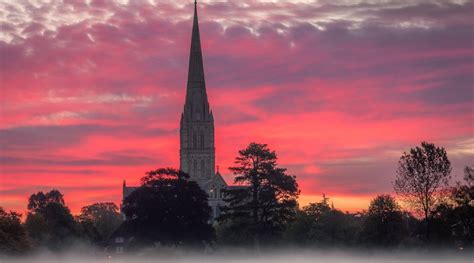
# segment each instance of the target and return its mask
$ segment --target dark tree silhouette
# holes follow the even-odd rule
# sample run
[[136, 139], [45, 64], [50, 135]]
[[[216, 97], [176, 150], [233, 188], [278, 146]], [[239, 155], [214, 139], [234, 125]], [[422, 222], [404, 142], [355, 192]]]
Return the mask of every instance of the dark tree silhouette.
[[237, 219], [222, 221], [215, 225], [217, 242], [218, 244], [228, 246], [248, 246], [250, 241], [254, 237], [254, 233], [253, 233], [251, 228], [245, 226], [251, 225], [252, 221], [247, 218], [239, 218]]
[[438, 243], [445, 243], [449, 241], [455, 242], [455, 245], [462, 247], [474, 247], [474, 169], [471, 167], [466, 167], [464, 171], [464, 177], [462, 182], [457, 182], [451, 191], [451, 196], [448, 202], [438, 205], [432, 215], [435, 226], [432, 227], [435, 233], [435, 238]]
[[[317, 232], [321, 233], [320, 229], [315, 229], [322, 226], [320, 223], [322, 216], [328, 213], [331, 209], [328, 202], [329, 198], [328, 198], [323, 194], [322, 202], [315, 202], [308, 205], [299, 210], [295, 219], [289, 226], [286, 230], [284, 235], [286, 239], [292, 242], [304, 245], [305, 244], [309, 244], [318, 243], [318, 239], [327, 239], [320, 236], [316, 237], [313, 235]], [[322, 227], [327, 229], [326, 226], [323, 226]]]
[[324, 214], [330, 211], [331, 211], [331, 207], [329, 205], [329, 198], [327, 198], [325, 194], [323, 194], [321, 202], [311, 203], [303, 208], [304, 213], [313, 218], [318, 218], [322, 216]]
[[451, 164], [447, 156], [445, 149], [441, 147], [436, 147], [433, 143], [422, 142], [420, 147], [412, 148], [409, 153], [404, 152], [399, 161], [399, 165], [396, 179], [394, 183], [394, 190], [400, 196], [417, 211], [421, 211], [426, 222], [426, 238], [429, 239], [430, 229], [430, 222], [429, 217], [434, 208], [439, 201], [440, 195], [448, 186], [451, 169]]
[[58, 203], [64, 205], [64, 200], [63, 196], [58, 190], [54, 189], [46, 193], [41, 192], [41, 191], [35, 194], [32, 194], [29, 198], [28, 206], [28, 210], [31, 212], [36, 212], [34, 213], [41, 211], [41, 209], [45, 208], [49, 203]]
[[209, 222], [211, 215], [211, 209], [207, 203], [208, 199], [207, 195], [199, 186], [196, 182], [188, 180], [189, 176], [185, 173], [176, 169], [167, 168], [148, 172], [146, 177], [142, 178], [142, 186], [137, 189], [124, 199], [123, 210], [127, 219], [119, 230], [125, 235], [135, 237], [139, 243], [143, 243], [158, 242], [164, 245], [197, 245], [211, 241], [214, 237], [214, 230]]
[[363, 229], [361, 235], [363, 241], [368, 244], [377, 246], [386, 247], [395, 246], [399, 244], [406, 234], [405, 224], [404, 223], [403, 214], [400, 210], [400, 208], [394, 198], [389, 195], [380, 195], [371, 201], [365, 220], [363, 224]]
[[77, 216], [75, 218], [79, 234], [82, 242], [89, 242], [90, 244], [97, 245], [107, 245], [109, 244], [108, 240], [104, 240], [104, 237], [102, 236], [94, 225], [92, 221], [84, 221], [80, 220]]
[[94, 203], [94, 204], [82, 207], [81, 210], [81, 214], [77, 218], [77, 219], [81, 226], [84, 235], [94, 241], [99, 242], [103, 242], [107, 240], [111, 235], [120, 225], [124, 221], [121, 215], [118, 211], [118, 207], [113, 203]]
[[328, 201], [329, 199], [323, 193], [323, 199], [319, 202], [311, 203], [303, 208], [298, 214], [295, 221], [291, 223], [287, 230], [285, 232], [285, 238], [291, 242], [303, 245], [316, 245], [322, 247], [339, 246], [343, 245], [345, 246], [354, 245], [360, 226], [359, 219], [351, 214], [346, 214], [330, 206]]
[[456, 218], [452, 204], [445, 202], [437, 205], [430, 214], [430, 234], [429, 245], [433, 245], [440, 246], [438, 245], [446, 246], [450, 246], [454, 245], [455, 238], [453, 234], [453, 229], [456, 225]]
[[29, 246], [28, 238], [26, 231], [24, 227], [21, 223], [21, 215], [17, 213], [13, 212], [8, 213], [0, 206], [0, 254], [18, 254], [23, 253], [28, 250]]
[[53, 250], [57, 250], [69, 246], [79, 235], [76, 223], [69, 209], [65, 206], [62, 194], [58, 190], [53, 190], [44, 194], [43, 192], [39, 192], [30, 196], [28, 205], [29, 211], [25, 223], [27, 229], [34, 242], [38, 245], [47, 247]]
[[295, 217], [297, 209], [297, 204], [296, 199], [299, 194], [299, 189], [295, 177], [286, 174], [286, 169], [277, 167], [277, 156], [275, 152], [270, 150], [266, 144], [250, 143], [247, 148], [239, 151], [239, 155], [235, 160], [236, 166], [228, 168], [235, 174], [234, 182], [244, 187], [242, 187], [225, 190], [225, 200], [229, 205], [222, 209], [222, 215], [219, 220], [222, 222], [229, 220], [235, 223], [241, 223], [239, 228], [251, 228], [255, 244], [258, 245], [259, 239], [265, 235], [271, 236], [279, 233], [283, 230], [287, 223]]
[[34, 245], [46, 245], [47, 240], [48, 240], [50, 235], [48, 226], [44, 216], [38, 213], [28, 213], [25, 223], [25, 227], [27, 230], [29, 236], [32, 240]]
[[464, 170], [464, 178], [463, 182], [458, 182], [456, 188], [455, 186], [452, 192], [452, 198], [455, 203], [454, 214], [456, 218], [456, 224], [455, 222], [456, 230], [456, 235], [460, 237], [464, 245], [472, 247], [474, 246], [474, 167], [466, 166]]
[[474, 168], [472, 167], [466, 166], [464, 170], [464, 177], [462, 182], [458, 182], [456, 186], [453, 189], [452, 194], [452, 198], [458, 206], [467, 206], [471, 205], [472, 207], [472, 202], [474, 199]]
[[298, 210], [294, 220], [289, 225], [285, 230], [283, 234], [284, 240], [290, 243], [298, 245], [311, 245], [316, 241], [312, 239], [310, 232], [313, 226], [315, 218], [311, 217], [302, 210]]

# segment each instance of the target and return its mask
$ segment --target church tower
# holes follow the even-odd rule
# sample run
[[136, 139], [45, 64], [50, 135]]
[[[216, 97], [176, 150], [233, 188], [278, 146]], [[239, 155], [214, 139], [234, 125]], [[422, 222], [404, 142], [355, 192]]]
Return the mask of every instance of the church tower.
[[203, 188], [209, 181], [214, 179], [215, 175], [214, 121], [212, 112], [210, 108], [207, 96], [201, 47], [197, 11], [197, 4], [195, 1], [192, 32], [187, 84], [185, 103], [183, 112], [181, 116], [180, 129], [180, 169], [186, 172], [190, 175], [190, 179], [198, 182]]
[[[214, 122], [213, 115], [208, 102], [205, 81], [199, 29], [197, 11], [197, 4], [195, 0], [190, 54], [185, 102], [180, 122], [180, 169], [190, 175], [190, 180], [196, 181], [204, 192], [208, 194], [208, 203], [212, 210], [212, 216], [208, 222], [212, 224], [220, 214], [220, 208], [226, 205], [223, 196], [223, 189], [233, 189], [233, 185], [229, 187], [217, 169], [215, 172]], [[123, 200], [130, 194], [138, 188], [127, 186], [124, 180], [122, 195]]]

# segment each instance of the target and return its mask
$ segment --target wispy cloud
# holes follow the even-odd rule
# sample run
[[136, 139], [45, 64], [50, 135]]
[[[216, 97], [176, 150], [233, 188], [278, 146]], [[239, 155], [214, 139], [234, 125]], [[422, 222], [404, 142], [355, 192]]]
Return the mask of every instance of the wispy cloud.
[[[457, 174], [473, 159], [473, 109], [474, 97], [472, 15], [474, 4], [469, 1], [328, 1], [280, 1], [244, 0], [239, 1], [199, 1], [199, 14], [208, 92], [216, 123], [216, 162], [230, 182], [232, 176], [225, 171], [239, 150], [251, 141], [266, 142], [278, 152], [281, 164], [298, 177], [303, 195], [312, 196], [325, 192], [330, 195], [363, 197], [390, 190], [399, 155], [426, 139], [446, 148]], [[0, 3], [0, 115], [1, 187], [18, 188], [18, 195], [8, 201], [9, 206], [20, 210], [31, 188], [47, 178], [59, 188], [69, 187], [75, 180], [78, 188], [67, 192], [74, 209], [92, 198], [103, 198], [108, 195], [118, 202], [120, 182], [123, 178], [136, 183], [145, 171], [160, 166], [177, 166], [179, 150], [179, 119], [184, 102], [193, 2], [157, 1], [4, 1]], [[111, 187], [111, 180], [117, 182], [117, 188]], [[101, 185], [109, 185], [104, 191], [99, 189]]]

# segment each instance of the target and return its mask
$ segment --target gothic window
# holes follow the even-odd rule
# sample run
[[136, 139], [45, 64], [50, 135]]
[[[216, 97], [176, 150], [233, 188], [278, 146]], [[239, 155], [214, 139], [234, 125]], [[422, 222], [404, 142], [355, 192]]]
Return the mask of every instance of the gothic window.
[[204, 148], [204, 135], [202, 134], [200, 134], [200, 147], [203, 148]]
[[197, 169], [197, 160], [194, 160], [193, 165], [194, 166], [193, 173], [196, 173]]
[[196, 115], [196, 120], [201, 120], [201, 113], [198, 105], [196, 104], [195, 110], [197, 114]]
[[193, 148], [197, 148], [197, 134], [193, 134]]
[[215, 207], [215, 212], [216, 210], [215, 215], [217, 217], [221, 216], [220, 215], [220, 206], [219, 205]]

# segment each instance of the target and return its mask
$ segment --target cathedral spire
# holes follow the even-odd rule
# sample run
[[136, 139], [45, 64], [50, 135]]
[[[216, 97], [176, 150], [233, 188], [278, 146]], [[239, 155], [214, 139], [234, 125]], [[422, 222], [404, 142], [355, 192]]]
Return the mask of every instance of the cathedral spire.
[[184, 111], [182, 117], [182, 121], [186, 120], [191, 121], [212, 121], [213, 119], [209, 106], [206, 89], [204, 73], [203, 59], [200, 38], [199, 26], [197, 10], [197, 3], [195, 0], [194, 5], [194, 13], [192, 31], [190, 52], [186, 96]]
[[191, 40], [186, 96], [183, 112], [181, 116], [180, 131], [180, 169], [188, 173], [192, 180], [199, 182], [203, 185], [215, 176], [215, 158], [214, 135], [214, 119], [209, 104], [207, 94], [204, 74], [203, 57], [201, 47], [197, 8], [197, 2], [194, 0], [194, 11]]
[[202, 56], [202, 52], [201, 48], [199, 27], [197, 9], [197, 3], [195, 0], [194, 11], [193, 26], [192, 31], [191, 46], [189, 62], [188, 76], [188, 80], [187, 89], [194, 88], [205, 88], [204, 70]]

